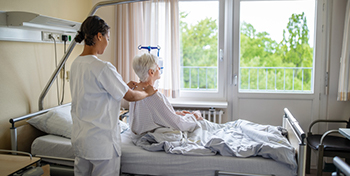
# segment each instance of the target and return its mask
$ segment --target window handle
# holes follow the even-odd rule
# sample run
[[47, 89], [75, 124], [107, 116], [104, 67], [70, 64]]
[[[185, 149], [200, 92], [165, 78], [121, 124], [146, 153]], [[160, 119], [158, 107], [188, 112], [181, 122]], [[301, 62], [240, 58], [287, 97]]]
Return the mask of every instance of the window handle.
[[237, 80], [238, 76], [236, 75], [234, 75], [234, 86], [237, 86]]
[[233, 75], [232, 74], [231, 85], [234, 84], [232, 85], [237, 86], [237, 75]]
[[224, 55], [224, 53], [222, 49], [220, 49], [219, 52], [219, 60], [222, 61], [223, 61]]

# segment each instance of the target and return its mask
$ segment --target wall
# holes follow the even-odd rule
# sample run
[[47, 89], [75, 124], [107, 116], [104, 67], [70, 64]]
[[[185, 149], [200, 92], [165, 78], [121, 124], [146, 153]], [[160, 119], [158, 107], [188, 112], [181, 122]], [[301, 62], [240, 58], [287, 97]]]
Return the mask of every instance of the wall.
[[330, 42], [330, 53], [329, 57], [330, 57], [329, 67], [330, 71], [329, 76], [329, 90], [327, 102], [327, 112], [326, 116], [330, 119], [343, 119], [348, 120], [350, 116], [350, 101], [345, 102], [341, 102], [337, 101], [338, 83], [339, 74], [340, 66], [340, 61], [341, 53], [343, 38], [344, 22], [345, 18], [346, 4], [347, 0], [337, 0], [333, 2], [332, 25], [331, 31]]
[[[5, 41], [0, 41], [0, 84], [1, 82], [0, 92], [0, 149], [10, 149], [10, 126], [9, 119], [24, 115], [29, 113], [38, 111], [38, 99], [41, 92], [54, 71], [55, 65], [55, 54], [54, 45], [50, 43], [11, 42]], [[17, 0], [0, 0], [0, 11], [24, 11], [37, 13], [43, 15], [72, 21], [81, 22], [85, 19], [92, 6], [91, 0], [76, 0], [72, 1], [68, 0], [53, 1], [33, 0], [29, 1]], [[53, 84], [52, 88], [49, 92], [44, 101], [44, 108], [52, 107], [57, 105], [56, 88], [56, 84]], [[73, 59], [82, 52], [82, 45], [77, 45], [71, 55], [67, 62], [67, 71]], [[61, 60], [64, 48], [62, 44], [57, 44], [57, 55], [58, 62]], [[64, 103], [71, 102], [68, 82], [66, 85]]]

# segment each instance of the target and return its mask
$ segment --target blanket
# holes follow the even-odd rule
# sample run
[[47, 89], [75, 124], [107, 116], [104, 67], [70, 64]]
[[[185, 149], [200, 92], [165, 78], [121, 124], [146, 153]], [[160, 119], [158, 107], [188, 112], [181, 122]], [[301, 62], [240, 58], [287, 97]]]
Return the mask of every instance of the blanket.
[[295, 150], [288, 141], [282, 134], [282, 127], [258, 124], [245, 120], [241, 119], [223, 124], [217, 124], [204, 120], [198, 121], [200, 127], [192, 132], [175, 131], [168, 128], [159, 128], [152, 132], [137, 136], [133, 141], [135, 145], [149, 151], [165, 151], [166, 153], [188, 155], [218, 155], [240, 157], [245, 157], [260, 156], [266, 158], [271, 158], [279, 162], [289, 165], [293, 171], [297, 172], [297, 165], [295, 157]]

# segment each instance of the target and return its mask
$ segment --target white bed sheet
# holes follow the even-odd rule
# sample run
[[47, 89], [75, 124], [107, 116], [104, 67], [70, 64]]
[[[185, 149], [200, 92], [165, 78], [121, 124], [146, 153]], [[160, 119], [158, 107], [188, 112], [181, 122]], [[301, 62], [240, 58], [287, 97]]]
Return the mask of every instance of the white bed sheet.
[[121, 168], [123, 173], [143, 174], [150, 175], [174, 175], [179, 176], [184, 175], [212, 176], [215, 174], [215, 170], [227, 171], [243, 173], [258, 174], [272, 174], [278, 176], [289, 176], [294, 174], [287, 165], [277, 162], [271, 159], [267, 159], [260, 157], [241, 158], [233, 157], [228, 157], [219, 155], [213, 156], [190, 156], [171, 154], [167, 154], [164, 152], [150, 152], [142, 149], [136, 146], [132, 143], [132, 139], [133, 133], [129, 130], [122, 134], [122, 162]]
[[[67, 138], [49, 134], [49, 135], [40, 136], [33, 141], [31, 148], [31, 152], [34, 156], [37, 155], [50, 156], [66, 158], [70, 158], [74, 159], [74, 154], [73, 149], [71, 144], [71, 140]], [[74, 166], [74, 163], [69, 161], [56, 160], [46, 159], [41, 159], [48, 162], [70, 166]]]
[[[265, 159], [261, 157], [240, 158], [232, 157], [227, 157], [219, 155], [213, 156], [188, 156], [172, 154], [167, 154], [163, 152], [151, 152], [144, 150], [136, 146], [132, 143], [133, 134], [129, 129], [122, 134], [122, 146], [121, 169], [123, 173], [128, 173], [146, 175], [174, 175], [179, 176], [184, 175], [188, 176], [189, 175], [212, 176], [215, 174], [215, 170], [227, 171], [256, 174], [273, 174], [277, 176], [286, 176], [293, 175], [292, 172], [287, 165], [275, 161], [271, 159]], [[46, 135], [38, 138], [32, 143], [32, 154], [70, 158], [74, 158], [74, 154], [71, 146], [70, 139], [53, 135]], [[59, 162], [58, 164], [72, 165], [73, 162]]]

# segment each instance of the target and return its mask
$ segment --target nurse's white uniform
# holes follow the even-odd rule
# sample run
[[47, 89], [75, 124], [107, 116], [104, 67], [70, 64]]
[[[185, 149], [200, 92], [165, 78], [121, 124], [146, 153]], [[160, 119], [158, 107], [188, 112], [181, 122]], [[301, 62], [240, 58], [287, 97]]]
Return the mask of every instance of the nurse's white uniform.
[[[71, 79], [70, 84], [72, 100], [72, 108], [71, 112], [73, 120], [72, 135], [71, 141], [76, 156], [75, 171], [75, 175], [86, 175], [87, 171], [95, 175], [106, 175], [110, 174], [115, 175], [115, 171], [119, 173], [120, 166], [121, 146], [120, 131], [118, 121], [121, 101], [129, 88], [122, 79], [121, 75], [117, 72], [115, 67], [111, 63], [103, 61], [91, 54], [86, 56], [78, 56], [71, 65]], [[91, 167], [84, 168], [89, 162]]]

